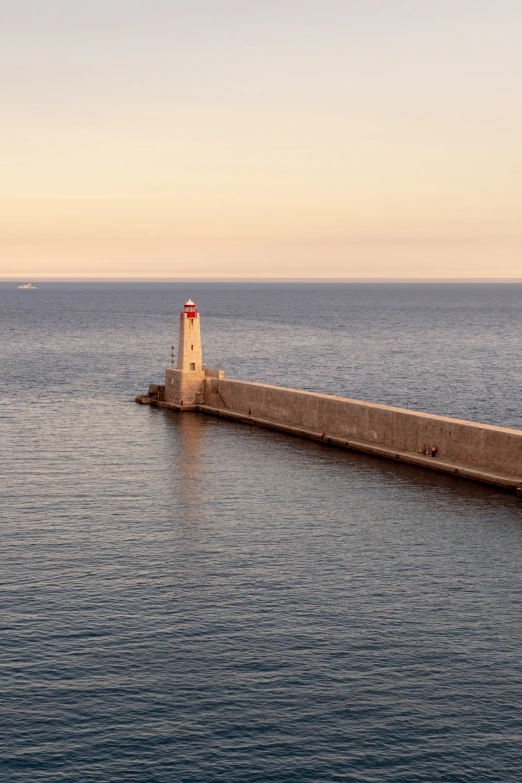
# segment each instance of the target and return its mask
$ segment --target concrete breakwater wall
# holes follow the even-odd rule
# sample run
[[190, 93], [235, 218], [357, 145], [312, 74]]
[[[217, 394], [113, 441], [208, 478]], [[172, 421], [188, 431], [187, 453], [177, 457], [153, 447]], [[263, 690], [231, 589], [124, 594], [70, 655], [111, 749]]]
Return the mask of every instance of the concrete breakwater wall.
[[189, 298], [180, 314], [177, 364], [174, 368], [174, 346], [171, 355], [171, 366], [165, 371], [165, 385], [151, 384], [148, 394], [137, 396], [136, 401], [186, 412], [197, 411], [247, 422], [335, 445], [365, 452], [513, 489], [522, 497], [522, 431], [481, 424], [361, 401], [257, 383], [225, 379], [223, 370], [210, 370], [203, 365], [200, 335], [200, 316], [195, 303]]
[[[206, 378], [197, 409], [208, 413], [244, 420], [343, 446], [400, 460], [498, 485], [516, 489], [522, 487], [522, 431], [498, 427], [333, 396], [235, 380]], [[435, 458], [418, 452], [426, 445], [438, 447]]]

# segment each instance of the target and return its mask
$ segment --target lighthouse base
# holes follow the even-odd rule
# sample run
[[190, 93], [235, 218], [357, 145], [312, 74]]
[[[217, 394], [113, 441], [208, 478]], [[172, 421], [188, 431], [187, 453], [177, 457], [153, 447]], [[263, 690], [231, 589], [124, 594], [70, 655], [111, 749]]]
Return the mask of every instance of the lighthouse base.
[[205, 368], [201, 371], [183, 371], [173, 368], [166, 369], [164, 384], [151, 384], [147, 393], [136, 396], [135, 401], [140, 404], [146, 404], [183, 411], [197, 410], [204, 401], [204, 388], [205, 380], [223, 380], [225, 375], [224, 370]]
[[186, 371], [170, 368], [166, 370], [165, 379], [164, 402], [165, 402], [180, 408], [190, 408], [200, 402], [202, 393], [205, 376], [204, 370], [198, 371], [199, 370]]

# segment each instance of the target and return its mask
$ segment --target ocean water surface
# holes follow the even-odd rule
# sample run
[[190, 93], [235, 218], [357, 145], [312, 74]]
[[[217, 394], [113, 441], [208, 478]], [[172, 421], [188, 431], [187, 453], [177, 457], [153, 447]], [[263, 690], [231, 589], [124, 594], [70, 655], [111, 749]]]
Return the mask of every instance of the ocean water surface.
[[332, 393], [522, 429], [522, 285], [88, 284], [40, 284], [34, 292], [0, 284], [0, 428], [2, 545], [0, 549], [0, 779], [10, 783], [273, 783], [344, 781], [407, 783], [521, 781], [522, 733], [522, 501], [500, 490], [198, 414], [179, 414], [136, 405], [133, 398], [161, 379], [177, 337], [178, 311], [190, 295], [199, 305], [207, 365], [224, 368], [228, 376]]

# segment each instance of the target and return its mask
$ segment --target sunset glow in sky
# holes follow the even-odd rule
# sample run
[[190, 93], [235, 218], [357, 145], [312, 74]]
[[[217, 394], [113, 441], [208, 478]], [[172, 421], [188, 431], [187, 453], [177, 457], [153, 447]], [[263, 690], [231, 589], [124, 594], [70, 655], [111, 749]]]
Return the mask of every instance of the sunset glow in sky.
[[522, 277], [522, 2], [513, 0], [207, 0], [0, 0], [0, 46], [2, 118], [0, 129], [0, 276], [87, 275], [187, 277], [340, 277], [345, 278]]

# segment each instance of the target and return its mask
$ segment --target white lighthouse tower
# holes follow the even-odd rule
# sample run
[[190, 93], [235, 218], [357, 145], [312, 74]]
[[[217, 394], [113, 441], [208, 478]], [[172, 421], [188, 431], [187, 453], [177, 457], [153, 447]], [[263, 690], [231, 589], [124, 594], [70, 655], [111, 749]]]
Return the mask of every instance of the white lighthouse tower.
[[189, 298], [180, 314], [177, 364], [176, 368], [171, 367], [166, 369], [164, 398], [165, 402], [184, 410], [191, 410], [200, 402], [203, 391], [205, 377], [224, 377], [222, 371], [203, 370], [203, 365], [200, 327], [200, 315], [195, 303]]
[[200, 316], [195, 303], [190, 299], [185, 303], [183, 311], [180, 314], [177, 369], [186, 372], [199, 372], [203, 371], [200, 329]]

